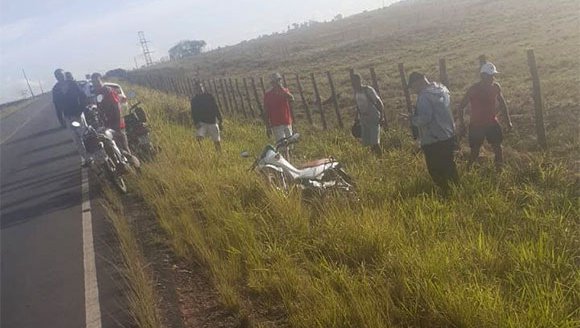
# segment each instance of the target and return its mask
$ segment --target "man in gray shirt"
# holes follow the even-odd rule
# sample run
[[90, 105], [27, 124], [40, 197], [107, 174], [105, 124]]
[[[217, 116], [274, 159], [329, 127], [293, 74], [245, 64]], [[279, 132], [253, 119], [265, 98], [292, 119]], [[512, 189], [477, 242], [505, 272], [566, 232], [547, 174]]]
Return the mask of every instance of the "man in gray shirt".
[[412, 124], [418, 128], [421, 146], [424, 153], [428, 170], [435, 183], [447, 194], [449, 187], [449, 182], [458, 182], [459, 179], [453, 153], [456, 144], [455, 127], [452, 114], [450, 108], [450, 99], [449, 90], [443, 85], [429, 81], [423, 73], [414, 72], [409, 76], [408, 87], [418, 95], [415, 113], [411, 119]]

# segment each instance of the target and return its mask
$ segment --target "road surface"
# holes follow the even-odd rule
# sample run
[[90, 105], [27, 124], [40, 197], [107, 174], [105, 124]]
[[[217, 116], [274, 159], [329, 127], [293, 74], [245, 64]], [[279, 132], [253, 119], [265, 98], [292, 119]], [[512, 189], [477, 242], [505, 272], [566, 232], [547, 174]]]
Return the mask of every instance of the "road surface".
[[60, 129], [51, 102], [50, 95], [45, 95], [36, 102], [0, 121], [0, 221], [1, 225], [0, 244], [1, 251], [0, 294], [0, 325], [4, 328], [18, 328], [39, 327], [52, 328], [81, 327], [130, 327], [124, 306], [122, 280], [112, 265], [116, 262], [115, 238], [95, 195], [89, 194], [90, 188], [86, 172], [81, 171], [80, 160], [68, 130]]

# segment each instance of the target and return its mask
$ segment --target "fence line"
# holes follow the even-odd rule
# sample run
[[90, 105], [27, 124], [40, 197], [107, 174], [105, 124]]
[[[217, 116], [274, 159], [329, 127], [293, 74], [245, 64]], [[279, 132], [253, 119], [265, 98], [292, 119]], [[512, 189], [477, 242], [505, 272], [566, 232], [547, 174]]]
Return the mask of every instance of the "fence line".
[[[266, 91], [264, 79], [261, 75], [258, 81], [263, 94], [259, 96], [256, 77], [242, 77], [242, 92], [238, 78], [226, 77], [205, 81], [206, 90], [214, 95], [219, 106], [231, 115], [241, 115], [245, 118], [256, 118], [256, 112], [252, 103], [254, 101], [260, 120], [266, 120], [263, 102], [263, 97]], [[172, 93], [179, 96], [192, 96], [194, 92], [193, 82], [191, 78], [150, 73], [140, 74], [129, 74], [128, 80], [133, 83], [160, 90], [168, 94]], [[538, 143], [542, 149], [548, 149], [543, 114], [544, 109], [539, 76], [536, 60], [533, 49], [528, 49], [527, 54], [528, 63], [532, 80], [532, 97], [534, 101], [534, 118]], [[294, 123], [298, 118], [294, 111], [300, 107], [305, 115], [308, 124], [315, 125], [311, 110], [300, 75], [294, 72], [295, 81], [300, 99], [300, 106], [297, 101], [291, 104], [291, 113]], [[328, 129], [327, 116], [323, 106], [330, 101], [322, 101], [315, 73], [311, 71], [310, 76], [315, 106], [320, 113], [320, 120], [323, 129]], [[331, 72], [327, 70], [326, 75], [329, 85], [330, 96], [336, 117], [336, 126], [342, 130], [344, 125], [335, 82]], [[402, 92], [404, 99], [407, 115], [413, 115], [413, 106], [410, 93], [407, 87], [407, 77], [404, 64], [399, 62], [398, 67]], [[438, 59], [439, 81], [450, 89], [450, 80], [448, 75], [446, 58]], [[377, 94], [382, 95], [376, 72], [374, 67], [369, 67], [370, 81]], [[487, 56], [482, 55], [478, 57], [479, 65], [478, 70], [487, 60]], [[286, 74], [282, 74], [284, 86], [288, 87]], [[350, 82], [355, 71], [351, 67], [349, 70]]]

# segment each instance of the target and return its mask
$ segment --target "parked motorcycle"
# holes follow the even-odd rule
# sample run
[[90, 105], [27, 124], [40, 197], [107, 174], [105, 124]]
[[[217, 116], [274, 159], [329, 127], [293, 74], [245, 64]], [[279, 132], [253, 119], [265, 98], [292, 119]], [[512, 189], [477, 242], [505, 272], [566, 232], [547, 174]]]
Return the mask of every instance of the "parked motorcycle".
[[[262, 152], [252, 165], [250, 170], [254, 170], [261, 174], [269, 184], [282, 191], [287, 192], [295, 185], [304, 191], [314, 192], [315, 194], [324, 195], [330, 191], [352, 194], [356, 191], [352, 178], [345, 172], [342, 164], [331, 157], [310, 162], [300, 166], [296, 167], [286, 160], [279, 151], [282, 148], [298, 142], [300, 134], [296, 134], [278, 141], [275, 146], [269, 145], [265, 146]], [[248, 157], [249, 155], [245, 151], [241, 156]]]
[[[150, 135], [150, 131], [147, 120], [147, 116], [144, 110], [141, 106], [141, 102], [138, 102], [129, 108], [129, 114], [124, 117], [129, 145], [130, 149], [141, 159], [147, 161], [152, 161], [157, 153], [157, 150], [152, 143]], [[128, 98], [132, 99], [136, 95], [132, 92], [128, 92]]]
[[75, 121], [71, 123], [73, 127], [82, 130], [82, 140], [89, 159], [91, 169], [95, 171], [98, 176], [105, 174], [121, 193], [127, 193], [127, 187], [123, 175], [130, 170], [130, 165], [128, 160], [116, 144], [114, 140], [114, 131], [106, 128], [100, 124], [99, 116], [95, 105], [90, 105], [81, 116], [81, 122]]

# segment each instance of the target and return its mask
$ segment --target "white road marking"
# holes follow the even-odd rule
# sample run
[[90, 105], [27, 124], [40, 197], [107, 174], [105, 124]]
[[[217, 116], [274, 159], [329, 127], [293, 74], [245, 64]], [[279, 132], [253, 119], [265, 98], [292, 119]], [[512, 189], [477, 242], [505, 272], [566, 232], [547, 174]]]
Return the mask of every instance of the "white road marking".
[[[10, 134], [5, 138], [0, 140], [0, 145], [4, 144], [5, 142], [9, 140], [26, 125], [35, 117], [43, 111], [47, 106], [39, 110], [35, 113], [31, 115], [19, 126]], [[33, 103], [28, 106], [30, 106], [36, 103]], [[25, 110], [28, 108], [25, 108], [21, 110]]]
[[82, 172], [82, 223], [83, 237], [84, 271], [85, 304], [86, 320], [86, 328], [102, 328], [99, 298], [99, 294], [94, 250], [92, 220], [87, 169], [83, 167]]

